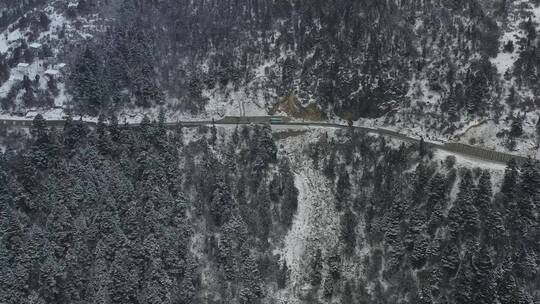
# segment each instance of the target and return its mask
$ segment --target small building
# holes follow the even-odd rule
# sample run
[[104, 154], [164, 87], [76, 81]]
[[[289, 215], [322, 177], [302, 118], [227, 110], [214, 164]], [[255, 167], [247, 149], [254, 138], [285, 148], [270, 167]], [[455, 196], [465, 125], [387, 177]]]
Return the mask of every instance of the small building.
[[54, 69], [59, 71], [60, 72], [64, 72], [65, 70], [66, 64], [64, 63], [59, 63], [53, 66]]
[[41, 49], [42, 45], [42, 44], [35, 42], [30, 44], [29, 43], [29, 48], [32, 49], [37, 50]]
[[30, 65], [27, 63], [18, 63], [17, 67], [16, 68], [17, 72], [24, 75], [28, 73], [29, 67]]
[[38, 57], [40, 52], [42, 48], [42, 44], [35, 42], [28, 44], [28, 48], [25, 52], [31, 53], [30, 54], [24, 56], [31, 56], [31, 60], [30, 58], [25, 59], [28, 61], [33, 61], [34, 59], [34, 58]]
[[24, 63], [19, 63], [12, 74], [13, 78], [14, 79], [19, 80], [23, 80], [24, 76], [28, 76], [30, 79], [34, 79], [39, 73], [38, 68], [38, 64], [36, 63], [32, 64]]
[[61, 74], [58, 70], [54, 69], [49, 69], [44, 72], [44, 75], [50, 79], [54, 79], [57, 80], [59, 79]]

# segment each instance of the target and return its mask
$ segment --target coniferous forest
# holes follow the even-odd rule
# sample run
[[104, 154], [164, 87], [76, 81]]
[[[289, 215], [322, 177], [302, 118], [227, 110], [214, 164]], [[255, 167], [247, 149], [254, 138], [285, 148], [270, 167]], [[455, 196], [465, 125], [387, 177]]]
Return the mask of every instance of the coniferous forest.
[[[179, 116], [215, 117], [241, 114], [244, 106], [253, 115], [286, 115], [297, 119], [371, 121], [380, 126], [402, 129], [411, 135], [420, 132], [446, 140], [458, 138], [495, 149], [536, 155], [540, 134], [539, 114], [540, 44], [540, 3], [536, 0], [343, 0], [321, 1], [276, 0], [202, 1], [168, 0], [157, 1], [141, 0], [5, 0], [0, 3], [0, 112], [20, 117], [35, 111], [63, 110], [63, 114], [72, 113], [96, 117], [101, 114], [131, 115], [135, 112], [149, 113], [162, 106]], [[482, 134], [465, 134], [472, 128], [478, 128]]]
[[[540, 0], [4, 0], [0, 0], [0, 304], [540, 304], [540, 20]], [[456, 146], [483, 153], [470, 153], [448, 148]], [[516, 158], [505, 164], [496, 157]]]
[[[540, 230], [538, 213], [540, 166], [532, 161], [518, 166], [514, 161], [508, 164], [500, 187], [495, 188], [489, 170], [458, 167], [453, 156], [437, 161], [414, 145], [392, 146], [383, 138], [349, 130], [333, 134], [317, 133], [316, 138], [290, 158], [279, 135], [273, 137], [267, 126], [167, 128], [162, 120], [154, 121], [144, 118], [139, 128], [120, 124], [113, 117], [106, 122], [102, 116], [95, 129], [69, 117], [63, 128], [49, 128], [39, 115], [33, 122], [30, 136], [19, 149], [8, 149], [1, 155], [0, 264], [0, 303], [277, 303], [282, 300], [291, 303], [537, 303], [539, 299], [539, 278]], [[299, 209], [305, 194], [295, 177], [301, 169], [298, 165], [311, 168], [315, 174], [310, 179], [322, 181], [329, 191], [328, 201], [315, 202], [328, 217], [314, 220], [314, 228], [332, 217], [331, 237], [322, 235], [308, 239], [299, 264], [287, 265], [287, 234], [291, 234], [304, 211]]]
[[[415, 121], [422, 110], [429, 108], [437, 128], [452, 131], [464, 117], [489, 117], [492, 112], [499, 119], [507, 115], [506, 105], [517, 111], [536, 110], [538, 102], [534, 96], [538, 93], [539, 62], [535, 54], [539, 44], [537, 24], [532, 13], [537, 2], [519, 4], [508, 0], [429, 0], [399, 1], [351, 0], [315, 1], [277, 0], [210, 1], [82, 0], [69, 2], [53, 0], [10, 1], [0, 5], [0, 28], [8, 28], [8, 33], [18, 30], [28, 36], [12, 46], [0, 62], [0, 70], [15, 68], [19, 62], [32, 63], [40, 60], [69, 63], [66, 77], [68, 90], [73, 99], [71, 105], [80, 112], [97, 116], [100, 112], [131, 106], [146, 108], [175, 102], [173, 108], [195, 114], [203, 113], [211, 98], [208, 92], [230, 102], [230, 94], [244, 94], [247, 100], [260, 99], [261, 107], [271, 107], [283, 98], [294, 96], [303, 105], [313, 104], [328, 116], [357, 119], [378, 117], [401, 110], [406, 111], [399, 118]], [[53, 87], [38, 94], [44, 88], [27, 86], [26, 107], [43, 106], [45, 97], [58, 98]], [[0, 100], [3, 109], [14, 109], [23, 86], [12, 86], [12, 94]], [[515, 54], [515, 59], [507, 66], [498, 67], [497, 54]], [[36, 40], [43, 44], [38, 55], [28, 46]], [[47, 2], [55, 14], [39, 13]], [[64, 24], [54, 24], [60, 14]]]

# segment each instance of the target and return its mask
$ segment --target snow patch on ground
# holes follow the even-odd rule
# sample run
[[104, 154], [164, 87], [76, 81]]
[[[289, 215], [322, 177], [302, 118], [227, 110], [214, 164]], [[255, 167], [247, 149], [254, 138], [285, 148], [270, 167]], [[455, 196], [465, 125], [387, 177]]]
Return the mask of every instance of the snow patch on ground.
[[282, 147], [280, 153], [287, 155], [291, 163], [291, 167], [295, 175], [295, 185], [299, 191], [298, 208], [292, 226], [285, 239], [284, 246], [281, 250], [281, 255], [285, 260], [290, 270], [291, 283], [296, 281], [296, 285], [288, 287], [288, 293], [293, 296], [290, 303], [302, 303], [299, 299], [303, 291], [310, 288], [306, 270], [316, 249], [321, 249], [323, 257], [339, 247], [339, 216], [335, 209], [333, 187], [328, 179], [312, 168], [311, 161], [305, 154], [304, 148], [311, 142], [315, 141], [325, 131], [316, 129], [301, 136], [289, 137], [277, 143]]
[[[47, 88], [47, 79], [52, 74], [46, 75], [46, 71], [55, 71], [57, 79], [59, 94], [54, 97], [54, 107], [65, 107], [71, 98], [66, 92], [64, 83], [66, 69], [66, 65], [59, 60], [64, 50], [66, 41], [74, 42], [86, 40], [92, 38], [94, 33], [104, 30], [103, 24], [106, 20], [100, 20], [97, 15], [85, 17], [67, 18], [62, 11], [58, 10], [54, 7], [62, 7], [63, 0], [54, 0], [41, 10], [46, 14], [50, 22], [47, 30], [41, 31], [35, 40], [29, 40], [32, 35], [28, 35], [28, 28], [20, 29], [17, 22], [7, 27], [0, 35], [0, 55], [9, 54], [24, 43], [36, 53], [47, 45], [52, 52], [52, 56], [39, 59], [35, 56], [33, 62], [27, 66], [24, 62], [15, 63], [10, 72], [10, 79], [0, 85], [0, 98], [6, 96], [12, 87], [22, 80], [24, 76], [28, 76], [33, 81], [36, 76], [40, 76], [39, 88], [43, 89]], [[18, 114], [33, 110], [24, 107], [21, 98], [22, 94], [18, 94], [15, 103], [14, 111]], [[46, 113], [58, 113], [57, 109], [42, 111]], [[27, 15], [35, 14], [37, 10], [27, 12]], [[61, 119], [61, 116], [54, 116], [53, 119]], [[60, 37], [63, 32], [64, 38]]]
[[6, 53], [11, 45], [13, 43], [23, 38], [23, 36], [19, 29], [18, 29], [11, 31], [7, 29], [1, 33], [0, 36], [0, 53]]
[[[316, 249], [321, 248], [324, 257], [329, 255], [332, 251], [340, 246], [339, 238], [340, 232], [340, 217], [334, 206], [335, 198], [331, 182], [318, 171], [312, 168], [311, 161], [305, 152], [308, 145], [315, 142], [322, 133], [332, 137], [336, 136], [337, 130], [317, 128], [301, 128], [305, 131], [278, 141], [279, 153], [289, 157], [295, 177], [295, 185], [299, 191], [297, 215], [296, 213], [293, 224], [284, 241], [284, 247], [276, 252], [286, 261], [290, 271], [290, 281], [295, 282], [295, 286], [289, 286], [282, 298], [290, 303], [301, 303], [302, 294], [309, 292], [310, 288], [308, 273], [310, 258]], [[449, 156], [456, 157], [456, 168], [480, 169], [487, 170], [491, 173], [494, 190], [499, 188], [504, 175], [505, 164], [494, 163], [441, 150], [434, 150], [434, 160], [441, 162], [441, 167], [444, 167], [444, 161]], [[343, 259], [343, 276], [365, 276], [364, 259], [373, 249], [364, 240], [364, 223], [360, 222], [357, 229], [358, 245], [352, 259]], [[300, 128], [281, 126], [277, 128], [282, 132], [287, 129], [296, 130]], [[400, 140], [390, 140], [395, 141], [396, 146], [400, 144]], [[383, 286], [387, 282], [380, 282]]]
[[251, 91], [248, 86], [247, 88], [236, 90], [228, 90], [224, 91], [223, 89], [203, 90], [202, 96], [208, 99], [208, 103], [205, 109], [205, 114], [202, 116], [211, 117], [238, 116], [262, 116], [267, 115], [267, 103], [262, 90], [257, 90]]
[[[479, 168], [483, 170], [488, 170], [491, 175], [491, 179], [494, 193], [500, 189], [503, 179], [506, 165], [501, 163], [496, 163], [484, 161], [480, 159], [452, 153], [447, 151], [441, 150], [435, 150], [434, 155], [434, 160], [439, 160], [442, 166], [447, 157], [452, 156], [456, 157], [456, 162], [455, 167], [459, 169], [459, 168], [463, 168], [472, 169]], [[459, 182], [456, 182], [451, 192], [451, 202], [453, 202], [456, 198], [457, 193], [459, 189]]]
[[[506, 52], [500, 52], [496, 57], [491, 59], [492, 64], [496, 67], [499, 74], [503, 76], [506, 72], [511, 70], [519, 56], [519, 55], [515, 49], [514, 52], [510, 53]], [[503, 37], [503, 44], [511, 40], [514, 41], [514, 34], [516, 34], [512, 32], [510, 33], [505, 33]]]
[[[523, 0], [519, 1], [515, 1], [512, 5], [509, 18], [508, 17], [509, 22], [506, 26], [506, 30], [505, 31], [500, 39], [501, 43], [501, 49], [497, 57], [490, 60], [497, 68], [499, 74], [504, 75], [507, 71], [512, 69], [516, 61], [519, 57], [519, 49], [517, 43], [519, 39], [525, 37], [526, 34], [520, 26], [523, 21], [527, 21], [522, 17], [528, 15], [531, 17], [532, 21], [536, 23], [537, 29], [540, 29], [540, 6], [536, 7], [527, 0]], [[513, 52], [503, 52], [504, 45], [510, 41], [514, 42], [514, 48]]]
[[505, 164], [485, 161], [481, 159], [453, 153], [446, 151], [438, 149], [434, 151], [434, 159], [443, 162], [448, 156], [452, 156], [456, 157], [456, 166], [470, 169], [475, 168], [479, 168], [489, 170], [493, 172], [500, 172], [504, 173], [506, 166]]
[[[459, 142], [466, 144], [471, 144], [483, 147], [487, 149], [502, 152], [508, 152], [508, 149], [505, 147], [507, 139], [506, 137], [497, 137], [497, 134], [502, 131], [510, 129], [510, 122], [504, 122], [502, 121], [498, 124], [492, 121], [488, 121], [484, 123], [470, 128], [469, 127], [468, 131], [460, 136]], [[538, 140], [535, 135], [536, 133], [536, 117], [535, 113], [527, 113], [523, 122], [523, 135], [515, 140], [516, 144], [514, 151], [511, 151], [510, 153], [527, 157], [537, 158], [540, 156], [537, 142]]]
[[292, 227], [285, 240], [284, 257], [291, 270], [291, 278], [293, 282], [298, 282], [300, 278], [299, 277], [303, 270], [299, 267], [303, 258], [306, 249], [306, 245], [309, 243], [308, 239], [310, 232], [310, 219], [313, 215], [313, 203], [308, 196], [310, 192], [309, 186], [307, 183], [307, 178], [305, 175], [295, 174], [295, 185], [299, 192], [299, 196], [298, 197], [299, 203], [297, 211]]

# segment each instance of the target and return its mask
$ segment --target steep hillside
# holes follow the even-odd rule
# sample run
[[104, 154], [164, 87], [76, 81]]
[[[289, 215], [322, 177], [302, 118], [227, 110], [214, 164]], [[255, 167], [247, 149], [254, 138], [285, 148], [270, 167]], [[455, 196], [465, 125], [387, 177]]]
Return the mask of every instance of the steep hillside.
[[[540, 36], [540, 0], [135, 0], [0, 0], [0, 304], [61, 304], [319, 304], [540, 304], [540, 161], [525, 158], [504, 165], [439, 150], [431, 152], [427, 141], [462, 142], [540, 159]], [[286, 115], [293, 121], [324, 121], [386, 129], [334, 128], [327, 124], [275, 124], [215, 125], [213, 121], [227, 115]], [[196, 119], [208, 121], [195, 123], [166, 122]], [[43, 118], [61, 120], [48, 124]]]
[[482, 164], [473, 170], [464, 160], [421, 152], [418, 147], [402, 145], [358, 132], [308, 130], [300, 133], [285, 129], [272, 135], [266, 127], [176, 129], [168, 132], [162, 123], [145, 120], [140, 128], [125, 128], [113, 122], [109, 127], [101, 123], [95, 131], [69, 119], [63, 130], [48, 130], [39, 115], [30, 132], [34, 135], [19, 149], [0, 154], [0, 303], [310, 303], [467, 303], [533, 304], [540, 301], [538, 264], [540, 255], [538, 205], [539, 163], [525, 163], [521, 168], [511, 162], [507, 167]]
[[[537, 106], [539, 62], [537, 54], [540, 10], [534, 0], [462, 1], [357, 1], [347, 0], [302, 2], [286, 0], [260, 1], [149, 1], [87, 0], [71, 1], [40, 1], [6, 2], [1, 9], [3, 34], [0, 38], [0, 98], [5, 113], [24, 115], [29, 110], [39, 109], [55, 117], [68, 110], [86, 114], [114, 111], [128, 115], [144, 111], [150, 112], [158, 105], [167, 105], [176, 118], [249, 114], [265, 115], [283, 101], [293, 98], [303, 107], [327, 119], [351, 119], [363, 124], [385, 125], [412, 134], [419, 133], [441, 140], [459, 139], [498, 149], [516, 150], [525, 155], [537, 155]], [[487, 120], [491, 122], [476, 129], [479, 134], [467, 133], [470, 127]], [[279, 114], [295, 116], [299, 111]]]

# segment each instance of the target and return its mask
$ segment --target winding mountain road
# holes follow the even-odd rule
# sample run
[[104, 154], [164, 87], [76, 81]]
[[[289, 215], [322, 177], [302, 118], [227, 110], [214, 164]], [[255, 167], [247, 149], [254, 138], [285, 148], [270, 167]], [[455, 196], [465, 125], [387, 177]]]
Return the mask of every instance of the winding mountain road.
[[[340, 129], [345, 129], [352, 128], [366, 132], [385, 136], [412, 143], [419, 144], [421, 139], [412, 137], [390, 130], [379, 128], [372, 128], [356, 126], [351, 126], [333, 123], [315, 122], [301, 122], [275, 121], [268, 117], [260, 116], [262, 117], [226, 117], [222, 119], [213, 121], [209, 120], [193, 121], [182, 121], [166, 123], [167, 127], [172, 128], [181, 125], [185, 127], [194, 127], [206, 125], [230, 125], [267, 124], [286, 127], [316, 127]], [[475, 146], [459, 143], [446, 143], [442, 144], [431, 142], [425, 142], [426, 146], [435, 149], [446, 151], [451, 153], [458, 154], [484, 161], [496, 163], [505, 163], [512, 159], [521, 163], [527, 161], [527, 157], [485, 149]], [[26, 119], [13, 120], [7, 119], [0, 119], [0, 129], [19, 128], [29, 128], [32, 124], [32, 120]], [[65, 120], [48, 120], [46, 124], [50, 127], [60, 127], [64, 125]], [[90, 121], [83, 122], [94, 127], [97, 123]], [[131, 127], [136, 127], [140, 125], [139, 123], [131, 123], [127, 125]]]

